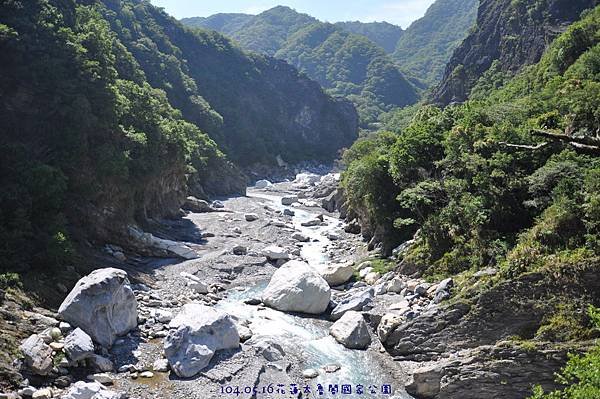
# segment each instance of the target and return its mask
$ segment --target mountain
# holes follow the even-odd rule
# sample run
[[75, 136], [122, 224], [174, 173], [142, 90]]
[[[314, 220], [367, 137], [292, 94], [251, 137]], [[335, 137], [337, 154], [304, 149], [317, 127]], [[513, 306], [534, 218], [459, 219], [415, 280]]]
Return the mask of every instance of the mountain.
[[436, 0], [428, 9], [425, 15], [411, 24], [399, 38], [391, 56], [400, 66], [402, 71], [419, 78], [429, 86], [438, 83], [443, 75], [444, 69], [454, 50], [461, 43], [475, 23], [479, 0]]
[[277, 58], [283, 59], [318, 82], [331, 93], [351, 99], [357, 106], [363, 120], [375, 121], [378, 113], [391, 107], [401, 107], [415, 103], [418, 99], [418, 94], [412, 85], [407, 81], [382, 48], [376, 46], [364, 36], [348, 33], [331, 24], [316, 23], [296, 32], [276, 54]]
[[[239, 26], [239, 30], [227, 34], [244, 49], [274, 56], [293, 65], [312, 79], [322, 84], [330, 93], [351, 99], [359, 111], [362, 127], [376, 121], [379, 114], [393, 108], [412, 104], [418, 100], [419, 94], [413, 85], [400, 72], [383, 49], [365, 36], [352, 33], [338, 26], [321, 22], [305, 14], [301, 14], [288, 7], [278, 6], [256, 16]], [[364, 29], [375, 33], [377, 29], [395, 30], [388, 24], [373, 24]], [[182, 22], [211, 29], [207, 19], [192, 21], [188, 19]], [[234, 17], [228, 16], [222, 26], [229, 26]], [[355, 24], [348, 24], [353, 29], [359, 29]]]
[[230, 35], [240, 30], [245, 24], [255, 16], [239, 13], [219, 13], [206, 18], [200, 17], [185, 18], [181, 19], [181, 23], [187, 26], [195, 28], [202, 28], [215, 30], [226, 35]]
[[388, 53], [393, 53], [400, 38], [404, 32], [401, 27], [385, 22], [379, 22], [365, 23], [357, 21], [353, 21], [349, 22], [341, 22], [335, 23], [335, 26], [347, 32], [364, 36], [381, 47]]
[[[456, 399], [496, 398], [567, 399], [595, 397], [600, 392], [598, 326], [600, 322], [600, 77], [600, 6], [580, 12], [596, 2], [495, 0], [481, 2], [477, 29], [458, 49], [453, 59], [462, 71], [451, 77], [455, 81], [467, 71], [476, 72], [496, 59], [498, 67], [511, 73], [499, 79], [494, 73], [483, 73], [466, 102], [442, 108], [431, 105], [415, 106], [409, 118], [404, 110], [395, 112], [380, 132], [360, 138], [342, 157], [347, 168], [342, 174], [343, 210], [350, 222], [360, 223], [363, 236], [373, 248], [380, 247], [385, 255], [396, 253], [382, 273], [390, 270], [411, 276], [453, 283], [453, 298], [434, 309], [392, 329], [382, 344], [395, 360], [429, 362], [414, 377], [406, 392], [414, 396]], [[450, 354], [459, 354], [448, 361], [439, 361]], [[457, 93], [467, 97], [469, 89]]]
[[193, 32], [148, 2], [121, 0], [90, 1], [34, 0], [5, 2], [0, 6], [3, 18], [0, 27], [0, 48], [7, 60], [0, 65], [0, 126], [4, 132], [1, 138], [0, 176], [2, 208], [0, 212], [0, 270], [17, 270], [23, 267], [54, 267], [75, 253], [73, 242], [128, 243], [128, 224], [150, 225], [154, 219], [176, 215], [188, 192], [200, 196], [245, 192], [246, 180], [238, 168], [257, 163], [274, 165], [278, 155], [289, 162], [313, 159], [331, 162], [339, 149], [352, 143], [357, 135], [357, 114], [350, 102], [331, 98], [315, 83], [281, 60], [244, 53], [216, 32]]
[[432, 97], [433, 101], [442, 104], [448, 104], [455, 101], [461, 102], [467, 99], [472, 89], [480, 78], [486, 73], [499, 75], [512, 76], [525, 66], [537, 63], [551, 42], [573, 22], [579, 19], [581, 12], [598, 4], [598, 0], [551, 0], [544, 2], [533, 0], [514, 1], [510, 0], [482, 0], [478, 11], [476, 27], [456, 50], [446, 68], [442, 81], [434, 91]]

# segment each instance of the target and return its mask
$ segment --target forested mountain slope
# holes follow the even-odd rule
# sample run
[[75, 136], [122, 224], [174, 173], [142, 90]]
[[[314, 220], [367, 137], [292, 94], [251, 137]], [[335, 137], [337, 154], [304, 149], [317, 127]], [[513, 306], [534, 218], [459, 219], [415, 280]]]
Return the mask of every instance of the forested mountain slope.
[[367, 23], [356, 21], [350, 21], [346, 22], [338, 22], [334, 25], [348, 32], [365, 36], [385, 50], [388, 53], [392, 53], [395, 49], [398, 42], [404, 31], [401, 27], [387, 22], [373, 22]]
[[424, 16], [411, 24], [404, 32], [397, 42], [392, 57], [400, 66], [402, 70], [412, 76], [416, 76], [430, 87], [441, 80], [445, 67], [455, 48], [459, 46], [475, 23], [479, 0], [437, 0], [429, 8]]
[[306, 159], [332, 160], [340, 148], [353, 142], [357, 132], [357, 115], [351, 104], [328, 97], [315, 82], [299, 75], [293, 67], [275, 59], [245, 54], [217, 33], [193, 33], [147, 2], [107, 0], [103, 1], [10, 1], [1, 4], [0, 47], [5, 60], [0, 67], [0, 115], [2, 156], [0, 160], [2, 190], [0, 268], [6, 270], [57, 264], [73, 253], [71, 239], [82, 240], [86, 234], [92, 239], [118, 241], [127, 223], [138, 223], [175, 214], [189, 190], [197, 195], [243, 192], [246, 183], [240, 172], [225, 156], [242, 166], [257, 162], [274, 163], [277, 154], [290, 162]]
[[[391, 335], [385, 346], [396, 358], [437, 360], [440, 354], [465, 350], [464, 358], [435, 364], [419, 377], [442, 381], [433, 397], [458, 398], [503, 397], [528, 397], [532, 382], [552, 386], [556, 369], [550, 355], [589, 348], [597, 334], [598, 311], [587, 306], [600, 306], [600, 190], [600, 7], [596, 7], [554, 40], [538, 63], [526, 68], [499, 88], [485, 74], [478, 86], [477, 99], [442, 109], [431, 106], [422, 107], [407, 125], [402, 115], [390, 120], [386, 130], [366, 139], [361, 139], [343, 156], [348, 168], [342, 179], [350, 215], [362, 221], [363, 234], [388, 250], [411, 238], [399, 256], [397, 272], [437, 279], [453, 276], [457, 298], [445, 308], [417, 318]], [[586, 358], [574, 358], [563, 377], [571, 386], [561, 398], [594, 397], [599, 388], [596, 371], [600, 368], [597, 345]], [[541, 4], [529, 16], [546, 15], [565, 22], [573, 16], [573, 2], [549, 2]], [[514, 40], [535, 40], [537, 27], [530, 26]], [[503, 20], [488, 20], [487, 26], [505, 27]], [[527, 58], [519, 47], [511, 47], [511, 54]], [[492, 3], [500, 6], [501, 2], [483, 2], [480, 17]], [[486, 31], [493, 36], [483, 41], [493, 47], [495, 31]], [[506, 384], [499, 384], [492, 376], [502, 374]], [[464, 65], [464, 70], [472, 70], [478, 59]], [[523, 2], [512, 2], [513, 6], [523, 6]], [[536, 397], [544, 397], [539, 388]]]
[[189, 27], [210, 29], [215, 30], [225, 35], [230, 35], [240, 30], [243, 25], [251, 20], [254, 16], [248, 14], [238, 13], [221, 13], [206, 17], [194, 17], [181, 19], [181, 23]]
[[[301, 14], [288, 7], [279, 6], [255, 16], [229, 35], [245, 49], [271, 55], [288, 62], [325, 87], [330, 93], [351, 99], [358, 109], [363, 127], [376, 120], [379, 114], [390, 109], [415, 103], [419, 96], [416, 89], [400, 72], [383, 49], [364, 36], [351, 33], [335, 25], [323, 23], [305, 14]], [[210, 18], [203, 21], [188, 19], [181, 22], [196, 26], [212, 27], [207, 22]]]
[[482, 0], [478, 11], [476, 27], [456, 50], [446, 68], [442, 82], [434, 91], [432, 98], [436, 103], [447, 104], [453, 101], [465, 101], [476, 83], [487, 71], [489, 80], [495, 79], [497, 85], [507, 77], [512, 76], [524, 66], [536, 63], [552, 41], [571, 23], [579, 19], [582, 11], [598, 4], [598, 0], [551, 0], [547, 1], [527, 0], [514, 1], [510, 0]]

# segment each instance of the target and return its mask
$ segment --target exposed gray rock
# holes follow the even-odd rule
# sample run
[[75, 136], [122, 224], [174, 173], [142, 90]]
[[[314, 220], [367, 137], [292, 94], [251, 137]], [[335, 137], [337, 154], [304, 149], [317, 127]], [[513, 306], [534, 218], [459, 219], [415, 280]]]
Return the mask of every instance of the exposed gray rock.
[[58, 313], [64, 320], [86, 332], [94, 341], [105, 347], [111, 347], [117, 336], [125, 334], [137, 326], [137, 302], [134, 294], [130, 287], [126, 272], [122, 270], [111, 268], [95, 270], [89, 275], [79, 280], [73, 289], [60, 306]]
[[230, 316], [211, 307], [197, 304], [185, 304], [181, 311], [171, 322], [169, 326], [171, 330], [164, 341], [165, 354], [173, 371], [180, 377], [188, 378], [194, 376], [207, 367], [216, 351], [220, 350], [237, 348], [240, 342], [237, 330]]
[[365, 349], [371, 344], [371, 339], [367, 324], [362, 314], [354, 311], [350, 311], [345, 313], [342, 317], [331, 326], [330, 333], [337, 341], [346, 347], [352, 349]]
[[298, 261], [291, 261], [286, 263], [274, 273], [268, 285], [262, 294], [262, 301], [266, 305], [282, 311], [291, 312], [298, 312], [312, 314], [318, 314], [322, 313], [327, 309], [331, 295], [331, 291], [329, 286], [325, 280], [312, 268], [306, 263]]
[[269, 246], [265, 248], [261, 252], [263, 256], [264, 256], [269, 260], [273, 261], [282, 260], [288, 260], [290, 257], [288, 252], [284, 249], [280, 247], [276, 246]]
[[249, 222], [251, 222], [255, 221], [259, 219], [259, 216], [255, 213], [248, 213], [244, 215], [245, 220]]
[[200, 213], [212, 212], [215, 211], [209, 204], [207, 201], [201, 200], [192, 196], [188, 196], [182, 208], [191, 212]]
[[273, 185], [272, 184], [270, 181], [266, 180], [260, 180], [255, 183], [255, 188], [260, 189], [265, 189]]
[[236, 255], [240, 256], [245, 255], [248, 253], [247, 247], [239, 245], [241, 246], [235, 246], [232, 250], [233, 254]]
[[377, 333], [379, 338], [382, 343], [386, 342], [389, 335], [392, 331], [404, 321], [403, 317], [397, 314], [393, 313], [389, 313], [384, 315], [381, 319], [377, 328]]
[[341, 318], [346, 312], [351, 311], [359, 311], [363, 310], [365, 306], [371, 303], [374, 296], [374, 290], [371, 288], [353, 295], [350, 297], [343, 300], [332, 310], [331, 315], [332, 320], [337, 320]]
[[53, 367], [52, 348], [46, 344], [42, 338], [38, 334], [33, 334], [21, 344], [20, 349], [24, 356], [25, 365], [32, 373], [44, 376], [49, 374]]
[[286, 196], [282, 197], [281, 201], [282, 205], [286, 206], [290, 206], [291, 205], [299, 200], [298, 196], [292, 195], [288, 196]]
[[338, 286], [344, 284], [350, 280], [354, 272], [354, 267], [350, 264], [330, 264], [318, 270], [320, 274], [330, 286]]
[[126, 395], [109, 390], [101, 384], [97, 382], [91, 382], [87, 383], [82, 381], [78, 381], [69, 387], [68, 391], [60, 399], [123, 399]]
[[92, 357], [94, 350], [94, 346], [91, 337], [79, 328], [75, 328], [65, 339], [64, 350], [67, 356], [71, 361], [75, 362]]
[[299, 232], [297, 232], [292, 235], [292, 239], [293, 239], [300, 242], [306, 242], [310, 241], [310, 238]]

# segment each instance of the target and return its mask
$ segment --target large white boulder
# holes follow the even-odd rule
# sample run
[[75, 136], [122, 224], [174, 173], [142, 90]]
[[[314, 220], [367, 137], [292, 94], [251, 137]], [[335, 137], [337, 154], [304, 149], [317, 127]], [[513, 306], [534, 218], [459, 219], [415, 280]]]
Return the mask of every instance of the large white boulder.
[[75, 327], [79, 327], [91, 337], [94, 341], [103, 346], [111, 347], [117, 336], [126, 334], [137, 326], [137, 302], [131, 287], [125, 271], [113, 268], [98, 269], [85, 277], [80, 279], [61, 305], [58, 312], [61, 318]]
[[298, 312], [310, 314], [319, 314], [325, 311], [329, 303], [331, 296], [331, 291], [329, 286], [325, 280], [319, 275], [317, 271], [310, 267], [307, 263], [298, 261], [289, 261], [274, 273], [268, 285], [262, 295], [262, 301], [266, 305], [281, 311], [294, 312]]
[[185, 378], [193, 377], [208, 366], [214, 354], [219, 350], [238, 348], [240, 341], [239, 334], [231, 317], [225, 313], [204, 305], [196, 304], [185, 304], [181, 311], [169, 324], [170, 331], [164, 341], [164, 351], [172, 370], [180, 377]]
[[345, 313], [342, 317], [331, 326], [330, 333], [337, 341], [346, 347], [352, 349], [365, 349], [371, 344], [371, 339], [367, 324], [366, 323], [362, 314], [354, 311], [350, 311]]
[[321, 176], [316, 174], [308, 173], [299, 173], [301, 174], [297, 174], [295, 179], [293, 183], [299, 185], [303, 186], [314, 185], [320, 182], [321, 180]]
[[353, 275], [354, 271], [352, 264], [331, 264], [326, 266], [325, 266], [319, 270], [321, 275], [329, 285], [333, 287], [341, 285], [349, 281]]
[[45, 375], [49, 374], [53, 366], [52, 348], [46, 344], [42, 337], [36, 334], [35, 333], [21, 343], [20, 349], [24, 356], [24, 361], [27, 368], [36, 375]]

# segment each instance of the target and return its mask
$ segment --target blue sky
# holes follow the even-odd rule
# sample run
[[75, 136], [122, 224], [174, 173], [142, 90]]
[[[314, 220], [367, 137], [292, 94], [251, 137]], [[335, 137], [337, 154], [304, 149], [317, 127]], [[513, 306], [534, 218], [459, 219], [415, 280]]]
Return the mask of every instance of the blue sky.
[[413, 21], [423, 16], [427, 9], [435, 0], [278, 0], [151, 0], [153, 4], [165, 8], [168, 13], [178, 18], [198, 16], [207, 16], [217, 13], [227, 13], [236, 12], [256, 14], [278, 5], [285, 5], [295, 9], [300, 12], [309, 14], [323, 21], [334, 22], [352, 20], [359, 20], [364, 22], [385, 21], [399, 25], [405, 28]]

